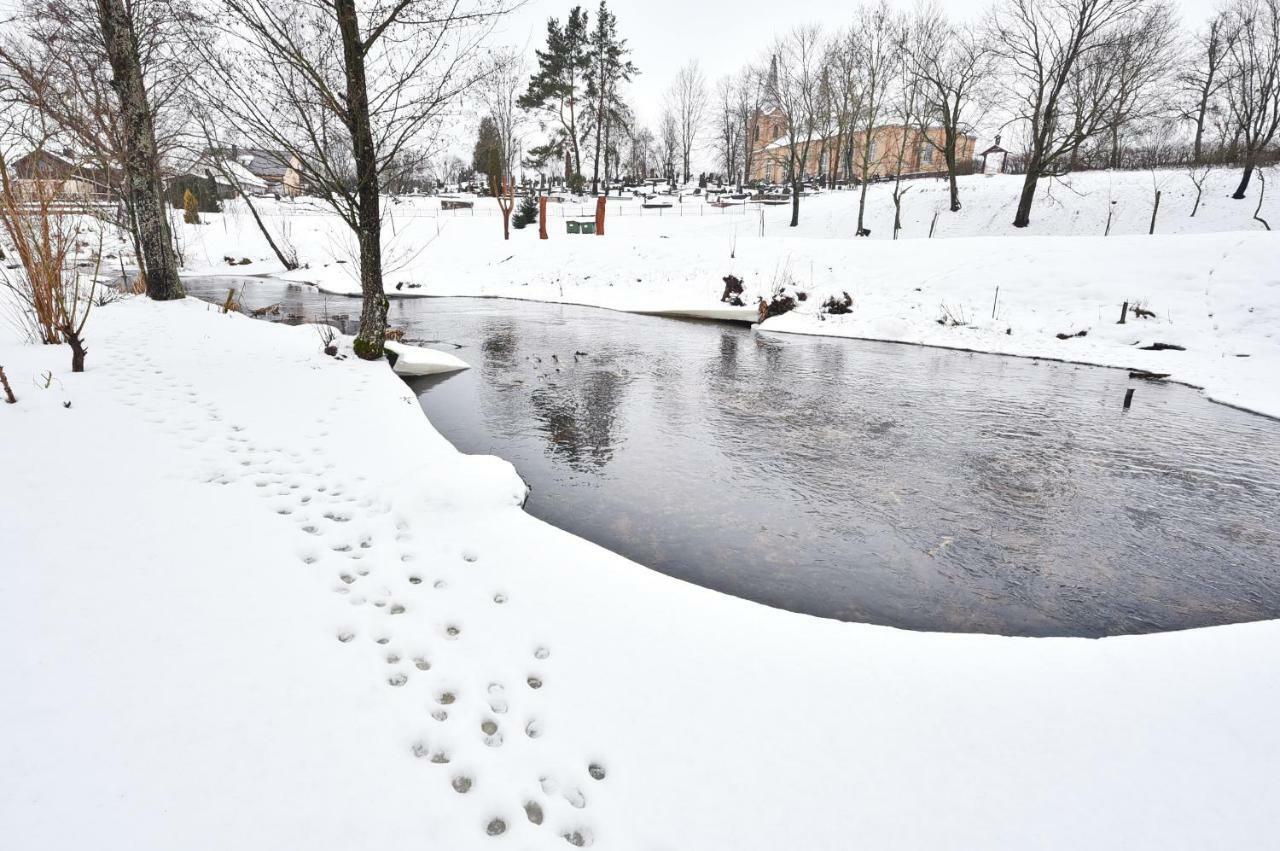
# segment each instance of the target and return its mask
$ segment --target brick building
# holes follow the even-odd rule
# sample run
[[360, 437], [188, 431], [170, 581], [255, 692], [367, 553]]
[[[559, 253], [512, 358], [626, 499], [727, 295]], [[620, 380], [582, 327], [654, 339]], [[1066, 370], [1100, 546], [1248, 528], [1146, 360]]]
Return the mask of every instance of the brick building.
[[[896, 172], [898, 156], [902, 149], [902, 174], [945, 174], [946, 166], [942, 153], [934, 146], [943, 144], [944, 132], [940, 126], [922, 129], [901, 124], [886, 124], [875, 127], [870, 134], [870, 162], [864, 176], [862, 166], [863, 150], [868, 134], [862, 130], [839, 137], [833, 135], [814, 139], [810, 144], [804, 168], [804, 179], [824, 179], [837, 182], [889, 176]], [[791, 154], [785, 118], [778, 109], [758, 112], [749, 130], [756, 145], [749, 177], [751, 182], [780, 183], [787, 181]], [[957, 140], [956, 160], [962, 164], [972, 162], [976, 138], [962, 133]], [[901, 148], [905, 136], [906, 148]]]

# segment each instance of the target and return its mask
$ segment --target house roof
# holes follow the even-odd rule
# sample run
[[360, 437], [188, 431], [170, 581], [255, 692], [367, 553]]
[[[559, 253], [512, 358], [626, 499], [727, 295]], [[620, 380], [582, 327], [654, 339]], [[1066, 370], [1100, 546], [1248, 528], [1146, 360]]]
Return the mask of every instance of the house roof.
[[223, 162], [224, 167], [241, 186], [248, 189], [266, 190], [267, 186], [267, 181], [255, 174], [247, 167], [236, 161], [227, 159]]
[[1008, 151], [1000, 146], [992, 144], [993, 145], [979, 154], [981, 156], [986, 156], [995, 153], [1008, 153]]
[[[762, 150], [770, 150], [790, 147], [792, 143], [790, 137], [784, 136], [764, 146]], [[879, 124], [872, 128], [872, 132], [893, 128], [897, 128], [907, 126], [900, 123]], [[825, 135], [815, 135], [810, 144], [818, 144], [835, 137], [835, 132]], [[857, 135], [865, 132], [859, 129], [844, 135]], [[975, 135], [962, 133], [961, 136], [976, 140]], [[935, 125], [927, 129], [942, 129]], [[912, 129], [917, 129], [913, 125]]]
[[274, 180], [280, 179], [290, 168], [291, 156], [285, 152], [272, 151], [267, 149], [254, 149], [250, 148], [237, 151], [235, 159], [250, 172], [258, 177]]
[[173, 173], [177, 175], [191, 175], [203, 178], [212, 173], [216, 181], [222, 185], [230, 185], [230, 181], [223, 177], [222, 170], [228, 172], [237, 184], [249, 191], [265, 191], [268, 185], [268, 181], [257, 175], [240, 162], [225, 156], [219, 157], [212, 151], [207, 151], [199, 156], [174, 163]]

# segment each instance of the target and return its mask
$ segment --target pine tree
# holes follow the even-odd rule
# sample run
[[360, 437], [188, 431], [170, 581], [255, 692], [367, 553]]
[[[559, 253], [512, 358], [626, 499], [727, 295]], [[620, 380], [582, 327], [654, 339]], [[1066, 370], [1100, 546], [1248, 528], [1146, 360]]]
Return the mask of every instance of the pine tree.
[[581, 156], [579, 139], [578, 116], [590, 61], [588, 53], [588, 14], [579, 7], [573, 7], [563, 28], [557, 18], [548, 19], [546, 51], [537, 50], [538, 70], [531, 78], [527, 90], [516, 103], [523, 109], [542, 111], [554, 119], [558, 125], [549, 144], [530, 152], [536, 157], [567, 151], [571, 154], [573, 171], [581, 175]]
[[184, 193], [183, 199], [184, 217], [185, 224], [200, 224], [199, 207], [199, 201], [196, 195], [188, 188]]
[[607, 182], [609, 172], [608, 161], [612, 127], [627, 127], [630, 112], [620, 97], [618, 89], [621, 83], [630, 81], [638, 71], [635, 65], [625, 58], [629, 51], [625, 39], [618, 39], [615, 16], [608, 10], [605, 0], [601, 0], [594, 27], [588, 40], [587, 99], [586, 116], [594, 126], [594, 158], [592, 184], [593, 193], [599, 190], [601, 156], [605, 156], [604, 175]]
[[512, 220], [512, 226], [516, 229], [522, 229], [537, 220], [539, 212], [538, 203], [535, 197], [531, 195], [527, 195], [522, 198], [515, 214]]

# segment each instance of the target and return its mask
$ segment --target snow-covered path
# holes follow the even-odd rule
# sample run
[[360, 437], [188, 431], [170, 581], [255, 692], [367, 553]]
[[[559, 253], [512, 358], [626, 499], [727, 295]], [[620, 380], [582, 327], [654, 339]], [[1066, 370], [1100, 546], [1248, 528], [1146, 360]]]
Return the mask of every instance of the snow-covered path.
[[1098, 641], [920, 634], [818, 620], [764, 608], [665, 578], [530, 518], [519, 508], [524, 486], [505, 461], [459, 455], [432, 428], [403, 384], [383, 365], [324, 358], [315, 332], [224, 316], [195, 301], [165, 305], [133, 300], [105, 308], [93, 319], [88, 373], [69, 375], [65, 350], [0, 343], [20, 404], [0, 407], [6, 455], [0, 498], [6, 593], [0, 602], [0, 847], [19, 849], [517, 848], [704, 849], [1262, 847], [1280, 828], [1275, 767], [1280, 755], [1280, 622]]

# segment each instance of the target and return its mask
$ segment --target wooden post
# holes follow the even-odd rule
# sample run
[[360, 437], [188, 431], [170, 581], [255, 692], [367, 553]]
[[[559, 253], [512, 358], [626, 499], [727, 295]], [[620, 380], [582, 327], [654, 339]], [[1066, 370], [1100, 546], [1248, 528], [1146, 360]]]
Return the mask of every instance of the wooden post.
[[544, 195], [539, 197], [539, 236], [540, 240], [544, 240], [548, 239], [547, 224], [547, 197]]
[[1162, 193], [1162, 191], [1157, 190], [1155, 197], [1155, 201], [1149, 229], [1149, 235], [1153, 235], [1154, 231]]
[[1127, 388], [1123, 404], [1123, 410], [1130, 410], [1131, 402], [1135, 392], [1135, 388]]
[[1121, 316], [1117, 324], [1126, 324], [1127, 313], [1129, 304], [1126, 300], [1122, 306]]
[[598, 236], [604, 236], [606, 204], [606, 196], [598, 196], [597, 199], [595, 215], [595, 234]]
[[999, 287], [998, 285], [995, 289], [995, 293], [993, 299], [992, 319], [994, 320], [996, 317], [996, 312], [998, 303]]

